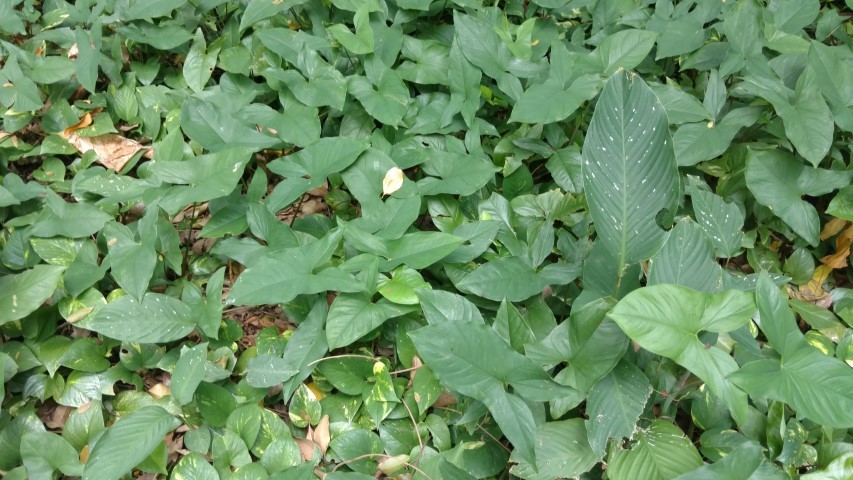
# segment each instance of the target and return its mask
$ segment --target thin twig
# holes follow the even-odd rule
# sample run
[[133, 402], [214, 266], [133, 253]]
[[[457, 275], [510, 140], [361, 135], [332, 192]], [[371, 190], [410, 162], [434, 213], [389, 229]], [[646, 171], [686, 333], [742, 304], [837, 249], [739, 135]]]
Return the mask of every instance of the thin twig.
[[407, 411], [408, 414], [413, 423], [414, 430], [417, 436], [419, 447], [419, 452], [414, 462], [412, 463], [419, 463], [420, 458], [424, 451], [424, 445], [418, 427], [417, 422], [411, 410], [403, 398], [401, 402]]
[[374, 361], [378, 361], [378, 358], [364, 355], [350, 354], [342, 354], [338, 355], [326, 357], [316, 360], [308, 364], [309, 367], [319, 363], [323, 361], [334, 359], [345, 358], [362, 358]]
[[[347, 460], [337, 464], [335, 466], [330, 473], [334, 473], [339, 467], [361, 460], [369, 458], [380, 457], [388, 457], [388, 455], [381, 453], [367, 453]], [[428, 475], [425, 472], [409, 462], [403, 461], [401, 463], [406, 467], [414, 470], [419, 473], [425, 477], [429, 480], [433, 479]]]

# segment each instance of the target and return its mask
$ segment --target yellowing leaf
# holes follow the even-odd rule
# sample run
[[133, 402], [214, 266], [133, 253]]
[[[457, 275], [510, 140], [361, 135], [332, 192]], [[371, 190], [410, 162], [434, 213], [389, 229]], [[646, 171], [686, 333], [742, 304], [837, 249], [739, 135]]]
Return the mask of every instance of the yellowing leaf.
[[403, 171], [397, 167], [392, 167], [386, 174], [382, 182], [383, 188], [383, 195], [390, 195], [398, 190], [402, 187], [405, 176]]
[[812, 278], [809, 282], [795, 290], [789, 287], [789, 297], [813, 303], [826, 309], [831, 303], [831, 298], [828, 292], [824, 289], [823, 285], [833, 269], [826, 265], [820, 265], [815, 270]]
[[853, 243], [853, 226], [850, 226], [840, 234], [836, 239], [836, 250], [834, 254], [828, 255], [820, 259], [823, 264], [834, 269], [838, 269], [846, 267], [848, 263], [848, 258], [850, 255], [850, 251], [851, 243]]
[[68, 138], [72, 134], [78, 130], [85, 128], [89, 126], [93, 123], [93, 119], [91, 113], [86, 113], [80, 120], [77, 124], [70, 126], [63, 131], [62, 136]]
[[825, 240], [837, 234], [846, 226], [847, 222], [846, 220], [838, 218], [833, 218], [825, 224], [820, 234], [820, 240]]

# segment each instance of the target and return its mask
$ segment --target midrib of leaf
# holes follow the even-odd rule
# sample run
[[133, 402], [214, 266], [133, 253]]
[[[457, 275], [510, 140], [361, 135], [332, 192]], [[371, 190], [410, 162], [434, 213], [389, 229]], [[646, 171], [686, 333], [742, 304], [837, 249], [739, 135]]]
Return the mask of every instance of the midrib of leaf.
[[624, 97], [623, 104], [620, 110], [621, 148], [623, 166], [622, 171], [622, 186], [621, 190], [622, 196], [622, 214], [621, 243], [619, 263], [617, 267], [617, 278], [616, 291], [621, 288], [621, 282], [624, 275], [626, 266], [628, 218], [627, 205], [627, 172], [628, 164], [627, 146], [625, 140], [625, 120]]

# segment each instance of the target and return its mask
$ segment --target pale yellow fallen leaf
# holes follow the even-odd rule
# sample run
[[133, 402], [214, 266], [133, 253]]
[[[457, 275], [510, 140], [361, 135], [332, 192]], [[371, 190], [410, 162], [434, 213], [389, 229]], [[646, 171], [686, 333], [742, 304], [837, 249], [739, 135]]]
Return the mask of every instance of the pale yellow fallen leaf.
[[383, 195], [389, 195], [397, 191], [402, 187], [405, 176], [403, 171], [397, 167], [392, 167], [386, 174], [382, 182], [383, 190]]
[[162, 383], [158, 383], [149, 388], [148, 393], [153, 397], [159, 399], [171, 395], [170, 388]]

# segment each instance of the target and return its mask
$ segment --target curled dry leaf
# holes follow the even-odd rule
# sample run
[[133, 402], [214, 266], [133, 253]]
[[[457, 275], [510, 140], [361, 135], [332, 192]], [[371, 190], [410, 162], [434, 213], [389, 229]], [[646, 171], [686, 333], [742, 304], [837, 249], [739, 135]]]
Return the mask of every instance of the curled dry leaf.
[[151, 396], [158, 399], [171, 395], [170, 388], [162, 383], [158, 383], [151, 387], [148, 392]]
[[410, 378], [406, 388], [411, 388], [416, 374], [419, 368], [423, 366], [423, 362], [421, 360], [418, 356], [412, 356], [412, 364]]
[[58, 405], [53, 409], [51, 410], [47, 417], [43, 419], [47, 427], [53, 429], [62, 429], [73, 409], [70, 407], [62, 405]]
[[[7, 141], [10, 141], [11, 145], [16, 148], [19, 146], [19, 141], [18, 137], [14, 135], [4, 131], [0, 130], [0, 142]], [[9, 140], [6, 140], [6, 138], [9, 138]]]
[[140, 151], [144, 151], [143, 156], [149, 159], [153, 157], [153, 148], [142, 145], [134, 140], [114, 134], [105, 134], [92, 137], [82, 137], [75, 132], [92, 124], [91, 113], [86, 113], [79, 123], [64, 130], [61, 134], [70, 144], [82, 154], [94, 149], [99, 163], [118, 172]]
[[404, 454], [394, 456], [388, 457], [381, 461], [377, 466], [380, 471], [386, 475], [393, 475], [400, 472], [400, 471], [407, 466], [411, 456]]
[[397, 167], [392, 167], [386, 174], [382, 182], [383, 190], [383, 195], [389, 195], [397, 191], [402, 187], [405, 176], [403, 171]]
[[327, 452], [330, 441], [330, 433], [329, 429], [330, 423], [330, 419], [328, 415], [324, 415], [319, 422], [313, 432], [312, 437], [313, 441], [324, 455]]

